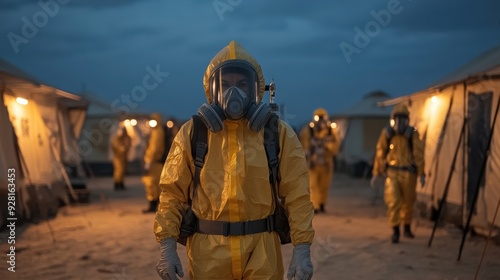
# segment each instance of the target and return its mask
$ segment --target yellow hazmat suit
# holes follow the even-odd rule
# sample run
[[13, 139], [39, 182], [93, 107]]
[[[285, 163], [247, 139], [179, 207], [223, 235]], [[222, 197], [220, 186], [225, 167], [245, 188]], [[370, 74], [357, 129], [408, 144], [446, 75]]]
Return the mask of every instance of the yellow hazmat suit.
[[319, 211], [324, 212], [324, 207], [327, 201], [328, 193], [333, 176], [334, 164], [333, 160], [338, 151], [340, 144], [336, 135], [336, 131], [332, 128], [328, 119], [328, 113], [324, 108], [319, 108], [314, 111], [314, 121], [308, 126], [303, 129], [300, 134], [301, 143], [308, 158], [310, 179], [311, 197], [314, 206], [315, 212]]
[[[373, 172], [373, 176], [386, 176], [384, 199], [388, 209], [388, 216], [390, 225], [395, 228], [399, 227], [402, 222], [406, 227], [404, 232], [409, 231], [409, 226], [412, 220], [413, 208], [416, 198], [416, 184], [417, 176], [424, 176], [424, 164], [423, 143], [419, 138], [419, 133], [412, 127], [407, 127], [413, 132], [404, 134], [395, 132], [392, 137], [387, 127], [383, 129], [377, 144]], [[409, 116], [408, 108], [404, 105], [396, 105], [391, 116], [404, 115]]]
[[113, 162], [113, 176], [116, 190], [124, 190], [124, 177], [126, 168], [127, 160], [127, 156], [130, 149], [131, 143], [131, 139], [127, 132], [125, 126], [112, 140]]
[[163, 164], [162, 159], [165, 147], [165, 142], [164, 131], [162, 125], [161, 115], [157, 113], [151, 114], [151, 118], [156, 121], [156, 126], [151, 128], [151, 132], [144, 158], [144, 162], [146, 169], [146, 173], [143, 177], [142, 180], [145, 186], [146, 197], [149, 202], [157, 202], [159, 199], [160, 190], [159, 185], [160, 176], [162, 171]]
[[[263, 219], [272, 214], [274, 209], [272, 193], [270, 186], [268, 163], [264, 147], [264, 130], [254, 131], [247, 126], [248, 120], [243, 119], [235, 121], [224, 120], [222, 131], [215, 133], [208, 131], [208, 151], [200, 177], [200, 181], [195, 198], [192, 194], [193, 187], [194, 161], [192, 157], [190, 140], [193, 124], [192, 119], [181, 127], [174, 140], [161, 176], [160, 185], [162, 189], [159, 208], [155, 218], [154, 231], [158, 242], [170, 237], [178, 238], [181, 219], [179, 205], [186, 207], [189, 197], [193, 199], [192, 204], [193, 210], [198, 218], [204, 220], [236, 222]], [[279, 236], [274, 232], [263, 232], [255, 234], [228, 236], [197, 233], [188, 238], [187, 247], [188, 265], [190, 279], [283, 279], [284, 271]], [[314, 235], [312, 226], [313, 210], [310, 200], [306, 160], [298, 138], [290, 126], [280, 119], [279, 124], [280, 153], [279, 160], [279, 170], [281, 177], [278, 194], [283, 199], [285, 208], [289, 214], [292, 244], [312, 243]], [[238, 59], [247, 61], [256, 69], [258, 76], [258, 99], [262, 100], [265, 84], [260, 64], [238, 44], [233, 41], [213, 58], [206, 71], [204, 78], [205, 89], [208, 102], [212, 102], [208, 84], [212, 70], [225, 61]]]

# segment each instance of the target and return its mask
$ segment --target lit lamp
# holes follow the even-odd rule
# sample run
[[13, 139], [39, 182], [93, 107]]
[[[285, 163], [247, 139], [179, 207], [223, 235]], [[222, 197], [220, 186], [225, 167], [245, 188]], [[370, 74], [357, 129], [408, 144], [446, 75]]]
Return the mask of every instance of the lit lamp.
[[28, 104], [28, 100], [24, 98], [18, 97], [16, 98], [16, 102], [22, 105], [26, 105]]
[[148, 124], [149, 124], [149, 126], [153, 128], [157, 126], [157, 121], [153, 119], [151, 120], [150, 120]]
[[135, 119], [131, 119], [130, 122], [131, 127], [132, 126], [136, 126], [137, 124], [137, 120]]
[[436, 104], [438, 102], [438, 98], [436, 96], [432, 96], [431, 101], [432, 104]]

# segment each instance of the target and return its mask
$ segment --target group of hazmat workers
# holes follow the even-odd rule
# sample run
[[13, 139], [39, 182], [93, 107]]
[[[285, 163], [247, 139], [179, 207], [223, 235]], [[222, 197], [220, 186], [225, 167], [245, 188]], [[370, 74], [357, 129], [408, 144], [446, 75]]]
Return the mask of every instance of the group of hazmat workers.
[[[325, 212], [334, 169], [334, 158], [340, 148], [339, 136], [325, 109], [319, 108], [313, 112], [313, 120], [297, 135], [291, 126], [277, 116], [269, 104], [263, 102], [264, 91], [268, 90], [260, 64], [245, 48], [234, 40], [212, 57], [203, 76], [203, 84], [207, 102], [201, 105], [196, 113], [175, 132], [167, 149], [168, 155], [163, 159], [165, 131], [153, 128], [144, 160], [147, 173], [143, 178], [149, 207], [144, 211], [154, 213], [154, 233], [160, 246], [160, 256], [156, 269], [161, 279], [175, 279], [186, 276], [177, 251], [179, 245], [186, 246], [188, 265], [186, 274], [191, 279], [284, 279], [312, 279], [314, 270], [311, 258], [311, 246], [315, 233], [312, 222], [314, 216]], [[393, 243], [399, 242], [399, 226], [404, 224], [404, 236], [414, 238], [410, 229], [417, 177], [424, 185], [423, 164], [423, 145], [416, 130], [409, 125], [409, 112], [406, 106], [396, 106], [392, 115], [394, 123], [382, 131], [376, 148], [372, 184], [385, 180], [385, 197], [390, 225], [394, 231], [391, 239]], [[284, 268], [281, 244], [293, 244], [292, 258], [286, 272]]]

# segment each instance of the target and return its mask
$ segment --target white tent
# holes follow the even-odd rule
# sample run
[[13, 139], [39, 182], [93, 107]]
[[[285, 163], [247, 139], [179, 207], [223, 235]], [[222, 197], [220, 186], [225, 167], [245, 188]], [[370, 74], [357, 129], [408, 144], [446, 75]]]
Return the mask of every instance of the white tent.
[[369, 168], [372, 164], [376, 143], [383, 127], [389, 123], [391, 108], [378, 106], [377, 103], [386, 100], [390, 98], [386, 92], [376, 91], [367, 94], [358, 102], [352, 106], [342, 111], [331, 116], [331, 118], [337, 125], [338, 134], [341, 139], [341, 145], [339, 153], [336, 158], [340, 170], [345, 169], [355, 176], [366, 176], [371, 171]]
[[[409, 104], [411, 122], [417, 129], [425, 142], [425, 172], [427, 176], [427, 183], [422, 191], [418, 186], [419, 193], [418, 202], [427, 210], [438, 209], [439, 201], [446, 196], [446, 209], [444, 218], [461, 226], [465, 225], [477, 191], [477, 198], [472, 217], [471, 224], [476, 230], [486, 229], [491, 225], [500, 226], [500, 218], [493, 220], [500, 198], [500, 118], [495, 122], [500, 102], [500, 45], [482, 54], [435, 85], [423, 91], [382, 102], [381, 105], [393, 105], [399, 103]], [[491, 134], [491, 147], [487, 150]], [[481, 175], [483, 163], [485, 168]], [[448, 192], [444, 191], [448, 185]]]
[[[2, 107], [8, 110], [3, 113], [1, 122], [2, 140], [2, 151], [5, 145], [12, 146], [3, 136], [5, 131], [13, 131], [8, 127], [13, 127], [14, 137], [14, 143], [18, 143], [18, 148], [10, 150], [17, 156], [8, 155], [8, 150], [3, 151], [3, 160], [19, 159], [16, 182], [18, 194], [20, 215], [25, 219], [42, 218], [54, 214], [61, 203], [69, 202], [67, 192], [73, 190], [73, 184], [81, 179], [76, 177], [83, 174], [78, 172], [81, 159], [78, 151], [77, 138], [83, 123], [88, 102], [80, 97], [41, 83], [26, 74], [6, 61], [0, 60], [0, 86], [2, 98]], [[2, 181], [0, 188], [4, 189], [8, 186]]]

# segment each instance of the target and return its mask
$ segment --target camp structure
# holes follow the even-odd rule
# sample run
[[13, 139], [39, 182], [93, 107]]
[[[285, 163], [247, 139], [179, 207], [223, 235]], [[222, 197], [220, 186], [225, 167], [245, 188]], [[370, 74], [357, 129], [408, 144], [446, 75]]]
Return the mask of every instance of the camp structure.
[[[500, 200], [500, 119], [498, 118], [500, 101], [500, 45], [480, 55], [434, 85], [422, 91], [382, 102], [380, 105], [384, 106], [402, 103], [409, 105], [411, 124], [415, 126], [425, 144], [425, 173], [427, 178], [423, 190], [418, 185], [418, 203], [429, 216], [439, 208], [443, 209], [442, 218], [462, 227], [470, 220], [470, 226], [477, 231], [488, 229], [492, 226], [500, 228], [500, 216], [494, 220]], [[439, 201], [443, 201], [443, 207], [439, 207]]]
[[[81, 97], [47, 85], [43, 84], [6, 61], [0, 59], [0, 129], [1, 133], [0, 166], [2, 170], [0, 178], [1, 205], [6, 206], [1, 208], [2, 222], [6, 221], [5, 217], [14, 217], [18, 220], [30, 220], [46, 218], [55, 214], [60, 206], [71, 202], [71, 198], [78, 199], [73, 187], [77, 184], [85, 187], [85, 179], [80, 165], [81, 161], [77, 140], [84, 121], [88, 102]], [[16, 202], [9, 204], [13, 208], [8, 208], [7, 200]]]
[[390, 107], [379, 107], [377, 103], [386, 100], [390, 98], [389, 94], [382, 91], [373, 91], [363, 96], [363, 98], [352, 106], [330, 116], [330, 119], [336, 124], [337, 134], [340, 138], [341, 144], [339, 152], [336, 158], [336, 162], [337, 170], [347, 172], [355, 177], [367, 177], [371, 175], [371, 169], [375, 152], [377, 141], [383, 128], [389, 124], [391, 109]]
[[131, 147], [128, 156], [128, 160], [126, 172], [130, 175], [142, 174], [142, 163], [147, 144], [147, 140], [150, 132], [150, 128], [149, 124], [150, 118], [149, 114], [137, 112], [128, 112], [126, 113], [115, 111], [112, 106], [113, 101], [107, 101], [89, 92], [86, 92], [81, 95], [91, 102], [87, 112], [87, 116], [82, 131], [79, 141], [80, 145], [86, 147], [81, 153], [89, 176], [112, 176], [113, 172], [113, 167], [112, 163], [113, 155], [111, 147], [111, 142], [113, 138], [122, 127], [127, 128], [127, 133], [131, 138]]

